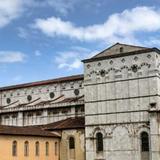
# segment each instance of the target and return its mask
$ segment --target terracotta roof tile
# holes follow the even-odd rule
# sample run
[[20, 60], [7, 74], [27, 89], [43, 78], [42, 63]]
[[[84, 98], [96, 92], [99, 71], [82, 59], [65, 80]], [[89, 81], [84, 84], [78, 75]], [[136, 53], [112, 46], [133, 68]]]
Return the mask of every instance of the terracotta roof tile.
[[75, 102], [79, 100], [85, 96], [83, 94], [82, 96], [74, 97], [72, 97], [66, 98], [61, 101], [57, 102], [58, 103], [66, 103]]
[[22, 84], [10, 86], [5, 87], [1, 87], [0, 90], [0, 91], [4, 91], [8, 90], [17, 89], [36, 86], [42, 85], [46, 85], [56, 83], [60, 83], [70, 81], [83, 80], [84, 76], [82, 74], [80, 75], [76, 75], [65, 77], [58, 78], [54, 79], [47, 80], [34, 82]]
[[32, 126], [24, 127], [8, 126], [0, 125], [0, 135], [10, 135], [25, 136], [33, 136], [48, 137], [53, 137], [60, 138], [60, 136], [53, 133], [51, 133], [48, 131], [44, 130], [39, 126]]
[[75, 118], [70, 118], [56, 122], [48, 124], [43, 126], [44, 129], [49, 130], [58, 130], [73, 129], [84, 129], [85, 125], [85, 121], [84, 117], [73, 117]]

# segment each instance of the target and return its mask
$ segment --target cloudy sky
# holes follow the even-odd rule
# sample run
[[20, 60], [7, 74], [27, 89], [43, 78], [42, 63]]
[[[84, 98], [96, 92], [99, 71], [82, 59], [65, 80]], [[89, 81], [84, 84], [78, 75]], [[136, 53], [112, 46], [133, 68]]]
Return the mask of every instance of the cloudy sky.
[[83, 66], [81, 62], [82, 59], [90, 57], [95, 54], [113, 44], [117, 42], [153, 47], [160, 47], [160, 0], [4, 0], [0, 0], [0, 86], [10, 85], [15, 84], [53, 78], [57, 77], [83, 73]]

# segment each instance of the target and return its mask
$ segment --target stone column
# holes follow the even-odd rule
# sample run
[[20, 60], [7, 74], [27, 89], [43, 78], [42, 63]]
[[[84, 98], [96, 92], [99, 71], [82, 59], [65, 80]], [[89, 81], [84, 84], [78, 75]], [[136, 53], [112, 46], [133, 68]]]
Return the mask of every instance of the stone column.
[[33, 125], [36, 125], [36, 112], [33, 112]]
[[41, 123], [46, 124], [48, 123], [48, 111], [47, 110], [43, 110], [43, 113], [41, 119], [42, 117], [41, 122]]
[[20, 126], [23, 126], [24, 125], [23, 118], [23, 112], [18, 112], [18, 122], [17, 120], [18, 124], [16, 125]]
[[150, 154], [151, 152], [150, 156], [150, 160], [159, 160], [160, 158], [160, 132], [159, 123], [159, 119], [160, 113], [159, 113], [155, 111], [151, 111], [150, 114], [150, 149], [151, 147], [150, 152], [151, 150]]

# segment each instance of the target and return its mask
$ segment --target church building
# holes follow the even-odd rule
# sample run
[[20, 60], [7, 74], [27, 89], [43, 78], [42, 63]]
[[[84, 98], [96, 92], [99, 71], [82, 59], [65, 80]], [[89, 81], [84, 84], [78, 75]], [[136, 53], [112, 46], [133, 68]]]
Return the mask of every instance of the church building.
[[[16, 127], [21, 129], [26, 129], [31, 127], [43, 132], [47, 132], [49, 136], [49, 141], [53, 136], [53, 142], [58, 144], [58, 159], [63, 160], [152, 160], [160, 160], [160, 69], [160, 50], [156, 48], [149, 48], [124, 44], [117, 43], [91, 58], [83, 60], [84, 66], [84, 74], [54, 79], [10, 86], [0, 88], [0, 138], [1, 136], [1, 128], [18, 126]], [[6, 133], [12, 135], [12, 128]], [[10, 146], [14, 143], [10, 141]], [[8, 154], [12, 154], [11, 150]], [[18, 138], [16, 142], [18, 143]]]

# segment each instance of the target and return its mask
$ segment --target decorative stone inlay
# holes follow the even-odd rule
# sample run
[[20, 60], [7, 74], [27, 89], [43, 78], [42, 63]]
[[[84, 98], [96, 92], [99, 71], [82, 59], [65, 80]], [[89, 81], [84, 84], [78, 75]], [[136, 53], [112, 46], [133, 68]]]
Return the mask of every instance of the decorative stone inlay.
[[101, 66], [101, 63], [99, 61], [98, 66]]
[[148, 53], [147, 58], [149, 58], [150, 60], [151, 56], [150, 53], [149, 55]]
[[89, 63], [87, 66], [88, 69], [91, 67]]
[[74, 93], [77, 97], [79, 94], [79, 89], [75, 89], [74, 92]]
[[134, 73], [136, 73], [138, 70], [138, 66], [136, 65], [132, 65], [131, 68]]
[[55, 96], [54, 92], [50, 92], [49, 96], [50, 96], [51, 99], [55, 97]]
[[112, 65], [113, 63], [112, 59], [109, 63]]
[[32, 100], [32, 96], [30, 95], [28, 95], [27, 98], [28, 101], [31, 101]]
[[136, 57], [135, 55], [134, 60], [137, 61], [138, 59], [137, 55]]
[[11, 103], [11, 99], [9, 98], [6, 99], [7, 104], [10, 104]]
[[104, 77], [106, 73], [105, 70], [101, 70], [100, 73], [101, 76]]
[[124, 57], [121, 61], [123, 64], [125, 61]]

